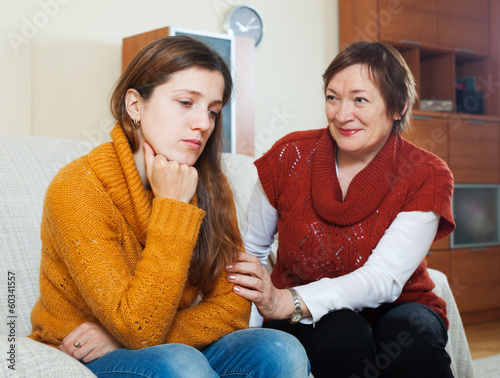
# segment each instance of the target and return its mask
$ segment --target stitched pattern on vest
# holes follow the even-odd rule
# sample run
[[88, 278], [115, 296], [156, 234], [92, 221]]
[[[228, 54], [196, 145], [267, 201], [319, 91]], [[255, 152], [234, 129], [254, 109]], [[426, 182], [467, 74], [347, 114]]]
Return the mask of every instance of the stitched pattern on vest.
[[[440, 159], [393, 134], [373, 161], [353, 179], [344, 201], [335, 170], [335, 143], [327, 129], [293, 133], [279, 141], [261, 158], [256, 161], [260, 180], [270, 202], [278, 211], [278, 249], [277, 260], [272, 275], [273, 282], [279, 288], [302, 285], [327, 277], [332, 278], [347, 274], [363, 266], [393, 220], [401, 211], [434, 211], [442, 216], [437, 237], [443, 237], [453, 230], [453, 218], [451, 212], [451, 190], [453, 182], [449, 169]], [[432, 293], [433, 284], [427, 273], [425, 259], [407, 283], [398, 301], [404, 302], [415, 301], [429, 305], [445, 319], [444, 302]], [[403, 254], [413, 251], [399, 251]]]

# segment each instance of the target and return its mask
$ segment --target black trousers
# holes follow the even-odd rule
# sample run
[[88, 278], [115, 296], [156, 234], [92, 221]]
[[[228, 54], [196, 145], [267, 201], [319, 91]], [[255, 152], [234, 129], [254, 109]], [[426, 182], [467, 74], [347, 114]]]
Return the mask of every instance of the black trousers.
[[341, 310], [329, 313], [320, 319], [315, 325], [291, 324], [286, 320], [273, 320], [265, 323], [264, 327], [275, 328], [289, 333], [297, 337], [303, 345], [308, 355], [315, 378], [333, 377], [346, 378], [373, 378], [377, 377], [406, 378], [446, 378], [453, 377], [450, 366], [451, 360], [445, 349], [448, 337], [444, 322], [435, 312], [426, 306], [416, 303], [406, 303], [398, 305], [380, 316], [372, 327], [360, 314], [350, 310]]

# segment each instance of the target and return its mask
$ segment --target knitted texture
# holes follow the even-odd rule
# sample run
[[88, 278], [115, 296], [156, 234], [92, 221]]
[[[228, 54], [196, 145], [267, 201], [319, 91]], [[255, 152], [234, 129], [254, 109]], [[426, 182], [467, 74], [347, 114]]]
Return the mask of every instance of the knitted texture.
[[211, 292], [205, 293], [199, 305], [193, 305], [199, 294], [199, 289], [188, 285], [188, 269], [205, 212], [196, 206], [196, 198], [189, 204], [165, 198], [153, 198], [152, 192], [144, 188], [126, 137], [117, 124], [111, 133], [113, 141], [97, 147], [88, 154], [65, 167], [54, 178], [46, 193], [41, 227], [42, 253], [40, 279], [40, 297], [32, 310], [33, 339], [57, 347], [68, 333], [85, 321], [102, 323], [126, 348], [137, 349], [164, 343], [180, 343], [190, 345], [200, 349], [231, 332], [248, 327], [250, 303], [234, 293], [222, 270]]
[[[256, 161], [260, 180], [271, 204], [279, 211], [277, 261], [272, 274], [272, 280], [278, 288], [302, 285], [327, 277], [332, 278], [347, 274], [363, 266], [382, 236], [399, 213], [409, 211], [433, 211], [441, 215], [436, 239], [442, 238], [454, 230], [454, 224], [451, 208], [453, 181], [451, 172], [441, 159], [417, 147], [394, 134], [371, 162], [351, 181], [344, 201], [336, 172], [335, 153], [336, 145], [328, 129], [292, 133], [280, 140], [262, 157]], [[425, 258], [404, 287], [402, 293], [395, 303], [414, 302], [422, 303], [434, 309], [447, 323], [445, 302], [431, 291], [434, 285], [427, 273]], [[376, 310], [367, 309], [362, 312], [371, 320], [388, 305], [384, 305]], [[412, 251], [400, 251], [407, 254]]]

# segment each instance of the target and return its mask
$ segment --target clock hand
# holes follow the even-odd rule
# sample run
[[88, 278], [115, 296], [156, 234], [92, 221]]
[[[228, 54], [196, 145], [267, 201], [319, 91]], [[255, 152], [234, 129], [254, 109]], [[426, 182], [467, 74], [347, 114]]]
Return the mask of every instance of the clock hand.
[[240, 31], [245, 32], [247, 31], [247, 29], [244, 25], [237, 21], [236, 20], [236, 24], [240, 30]]
[[251, 20], [246, 23], [246, 27], [247, 27], [253, 23], [255, 21], [256, 17], [254, 15], [254, 18], [253, 16]]
[[261, 27], [258, 25], [255, 25], [251, 26], [247, 26], [246, 28], [247, 30], [254, 29], [258, 29]]

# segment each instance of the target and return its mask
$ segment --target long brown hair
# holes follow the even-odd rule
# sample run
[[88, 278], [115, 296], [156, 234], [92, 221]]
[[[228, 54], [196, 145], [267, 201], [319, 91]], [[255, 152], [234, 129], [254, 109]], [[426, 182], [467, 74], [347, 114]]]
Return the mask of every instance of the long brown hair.
[[392, 117], [396, 115], [401, 116], [401, 120], [395, 120], [393, 124], [393, 132], [401, 134], [410, 123], [412, 109], [417, 97], [414, 78], [409, 68], [400, 53], [393, 47], [385, 43], [377, 41], [372, 42], [366, 41], [358, 41], [349, 45], [340, 52], [330, 64], [323, 75], [325, 94], [328, 85], [333, 76], [342, 70], [350, 66], [357, 64], [361, 64], [367, 66], [371, 78], [383, 97], [387, 110], [387, 116]]
[[[221, 156], [223, 140], [222, 119], [222, 111], [215, 120], [215, 127], [202, 153], [194, 165], [198, 172], [199, 180], [197, 191], [198, 206], [207, 212], [202, 223], [190, 266], [189, 277], [190, 284], [199, 286], [203, 292], [208, 292], [224, 266], [235, 261], [238, 250], [242, 248], [242, 240], [237, 224], [236, 213], [230, 188], [221, 168]], [[144, 100], [149, 101], [155, 88], [164, 83], [176, 72], [194, 67], [221, 73], [224, 79], [223, 105], [227, 104], [231, 98], [233, 85], [230, 71], [226, 63], [219, 54], [201, 42], [193, 38], [184, 36], [162, 38], [151, 42], [136, 55], [125, 70], [115, 86], [111, 99], [111, 112], [126, 134], [133, 153], [139, 149], [139, 137], [125, 106], [125, 95], [128, 89], [136, 89]]]

